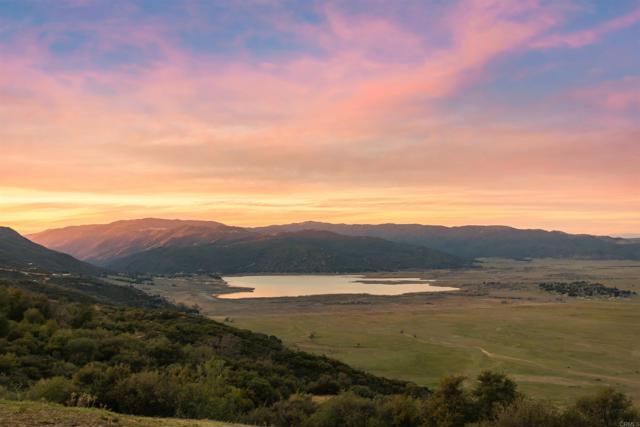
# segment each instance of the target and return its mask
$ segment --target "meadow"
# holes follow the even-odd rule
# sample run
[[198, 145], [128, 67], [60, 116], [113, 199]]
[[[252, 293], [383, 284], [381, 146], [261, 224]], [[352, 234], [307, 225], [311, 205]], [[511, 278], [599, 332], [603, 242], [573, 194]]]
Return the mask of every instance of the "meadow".
[[569, 298], [543, 292], [537, 288], [537, 282], [553, 280], [593, 280], [624, 289], [640, 291], [640, 263], [620, 261], [535, 260], [528, 262], [505, 260], [486, 260], [481, 269], [441, 272], [437, 275], [441, 284], [466, 288], [468, 293], [432, 296], [432, 300], [417, 300], [415, 304], [407, 303], [406, 299], [389, 299], [379, 304], [358, 304], [336, 307], [326, 306], [305, 312], [289, 308], [279, 313], [274, 309], [259, 314], [239, 313], [232, 318], [236, 326], [279, 336], [287, 344], [309, 352], [328, 355], [377, 375], [414, 381], [421, 385], [434, 386], [442, 376], [457, 373], [473, 377], [486, 368], [494, 369], [512, 376], [526, 394], [563, 403], [607, 385], [614, 386], [629, 393], [637, 403], [640, 398], [640, 296], [628, 299]]
[[276, 335], [287, 344], [312, 353], [325, 354], [377, 375], [414, 381], [421, 385], [434, 386], [441, 377], [454, 373], [474, 377], [486, 368], [509, 374], [517, 381], [521, 390], [533, 396], [563, 403], [607, 385], [614, 386], [629, 393], [636, 401], [640, 401], [640, 320], [639, 302], [599, 301], [576, 301], [572, 302], [524, 305], [490, 304], [475, 307], [471, 304], [449, 305], [444, 309], [428, 307], [424, 309], [398, 312], [369, 312], [342, 314], [338, 317], [322, 313], [245, 316], [234, 317], [236, 326]]
[[519, 261], [500, 259], [484, 259], [480, 267], [472, 269], [370, 274], [371, 278], [423, 277], [436, 278], [439, 285], [458, 287], [462, 291], [433, 294], [418, 294], [399, 296], [321, 296], [292, 298], [218, 299], [211, 296], [214, 286], [202, 284], [199, 278], [156, 279], [154, 286], [144, 285], [146, 291], [188, 305], [197, 305], [203, 313], [216, 319], [231, 322], [235, 326], [280, 337], [289, 347], [329, 356], [371, 373], [397, 379], [410, 380], [422, 385], [433, 386], [445, 375], [462, 374], [472, 378], [484, 369], [494, 369], [514, 377], [523, 392], [539, 398], [547, 398], [561, 404], [608, 385], [614, 386], [630, 394], [637, 403], [640, 399], [640, 297], [621, 299], [597, 298], [572, 298], [542, 291], [538, 286], [539, 282], [585, 280], [640, 292], [640, 261], [537, 260]]

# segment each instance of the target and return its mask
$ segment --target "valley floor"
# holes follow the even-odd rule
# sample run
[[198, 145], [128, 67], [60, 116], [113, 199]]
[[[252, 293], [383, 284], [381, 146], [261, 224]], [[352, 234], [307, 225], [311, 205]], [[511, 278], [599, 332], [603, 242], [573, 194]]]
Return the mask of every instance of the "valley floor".
[[[481, 268], [463, 270], [422, 272], [424, 277], [435, 278], [444, 286], [460, 287], [460, 292], [382, 297], [360, 295], [228, 300], [212, 298], [210, 285], [203, 285], [196, 279], [182, 279], [180, 284], [167, 284], [165, 278], [144, 290], [190, 305], [197, 304], [203, 313], [240, 327], [277, 336], [290, 346], [318, 354], [325, 354], [372, 373], [433, 386], [443, 376], [454, 373], [473, 377], [488, 368], [504, 372], [516, 379], [522, 391], [539, 398], [547, 398], [562, 403], [608, 385], [614, 386], [630, 394], [636, 402], [640, 400], [640, 296], [624, 299], [601, 299], [570, 298], [540, 291], [538, 282], [586, 280], [640, 292], [640, 262], [551, 260], [516, 261], [491, 259], [484, 262]], [[405, 277], [407, 272], [372, 276]]]
[[241, 427], [240, 425], [214, 421], [198, 420], [184, 420], [172, 418], [159, 418], [141, 417], [118, 414], [101, 409], [68, 407], [47, 403], [24, 401], [12, 401], [0, 400], [0, 427], [25, 427], [44, 426], [67, 427], [82, 427], [86, 426], [99, 427], [111, 427], [115, 426], [122, 427]]

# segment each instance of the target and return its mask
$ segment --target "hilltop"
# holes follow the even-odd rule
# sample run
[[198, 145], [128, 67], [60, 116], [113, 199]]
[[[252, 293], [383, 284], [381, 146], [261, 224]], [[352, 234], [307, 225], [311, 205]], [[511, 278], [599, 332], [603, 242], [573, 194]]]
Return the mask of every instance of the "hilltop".
[[53, 229], [29, 235], [30, 239], [49, 248], [70, 254], [81, 259], [99, 265], [103, 265], [114, 259], [155, 248], [168, 246], [183, 247], [200, 244], [204, 244], [241, 239], [253, 236], [253, 232], [237, 227], [228, 226], [214, 221], [198, 221], [147, 218], [135, 220], [123, 220], [105, 224], [73, 226], [57, 229]]
[[79, 260], [69, 255], [52, 250], [28, 240], [12, 229], [7, 227], [0, 227], [0, 267], [7, 269], [16, 269], [41, 270], [53, 272], [67, 272], [79, 274], [93, 275], [101, 273], [101, 269], [90, 264]]

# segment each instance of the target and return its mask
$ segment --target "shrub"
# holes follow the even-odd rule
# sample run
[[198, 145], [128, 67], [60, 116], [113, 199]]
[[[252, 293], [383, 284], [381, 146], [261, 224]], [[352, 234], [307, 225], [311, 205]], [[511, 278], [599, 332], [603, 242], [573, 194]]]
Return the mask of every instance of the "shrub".
[[438, 387], [430, 397], [426, 401], [424, 408], [424, 416], [425, 424], [429, 427], [462, 427], [474, 419], [473, 403], [466, 392], [461, 386], [466, 377], [458, 376], [449, 376], [442, 379]]
[[332, 398], [323, 403], [315, 413], [308, 420], [307, 425], [315, 427], [366, 427], [370, 425], [372, 419], [375, 415], [375, 406], [372, 400], [360, 397], [352, 393], [348, 392]]
[[257, 425], [271, 425], [281, 427], [299, 427], [305, 425], [308, 419], [316, 410], [317, 406], [311, 399], [309, 395], [297, 395], [291, 395], [289, 399], [280, 401], [269, 407], [259, 407], [243, 418], [244, 422]]
[[478, 376], [476, 385], [472, 392], [476, 402], [476, 407], [477, 415], [480, 419], [487, 420], [494, 419], [498, 411], [514, 402], [517, 396], [516, 385], [513, 381], [506, 377], [505, 375], [488, 371], [484, 371]]
[[405, 427], [418, 426], [422, 423], [419, 408], [419, 400], [405, 395], [396, 395], [396, 396], [377, 398], [376, 417], [374, 424], [377, 427]]
[[321, 395], [333, 395], [339, 393], [340, 387], [338, 383], [331, 376], [327, 375], [321, 375], [319, 379], [309, 384], [308, 388], [308, 392], [312, 394]]
[[93, 339], [81, 337], [69, 340], [65, 347], [65, 352], [69, 361], [80, 366], [84, 365], [92, 361], [96, 357], [98, 345]]
[[565, 415], [567, 422], [576, 426], [593, 427], [616, 427], [621, 425], [625, 422], [640, 422], [640, 415], [633, 405], [631, 399], [623, 393], [610, 388], [606, 388], [593, 396], [578, 399], [574, 405], [568, 409]]
[[66, 403], [71, 397], [73, 393], [77, 393], [78, 390], [71, 380], [60, 376], [45, 379], [41, 379], [28, 389], [27, 394], [27, 398], [33, 400], [44, 400], [57, 403]]
[[6, 316], [2, 313], [0, 313], [0, 337], [6, 337], [9, 333], [10, 329], [10, 325], [9, 321]]
[[132, 374], [123, 381], [117, 385], [119, 399], [118, 404], [119, 408], [125, 412], [138, 415], [159, 416], [174, 416], [179, 385], [171, 383], [159, 373], [155, 371], [147, 371]]
[[41, 312], [36, 308], [28, 308], [23, 314], [23, 321], [33, 324], [41, 324], [45, 322], [45, 318]]
[[561, 417], [558, 411], [551, 403], [543, 401], [536, 401], [523, 398], [518, 398], [510, 405], [500, 409], [497, 411], [495, 421], [488, 425], [492, 427], [560, 427], [564, 425]]

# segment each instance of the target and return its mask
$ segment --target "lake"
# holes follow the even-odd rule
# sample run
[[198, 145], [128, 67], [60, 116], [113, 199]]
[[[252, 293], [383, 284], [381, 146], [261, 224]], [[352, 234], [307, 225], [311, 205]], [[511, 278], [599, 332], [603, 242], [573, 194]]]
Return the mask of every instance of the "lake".
[[223, 277], [229, 286], [235, 287], [254, 288], [251, 292], [244, 291], [217, 295], [217, 298], [230, 299], [278, 297], [292, 297], [327, 294], [359, 294], [382, 295], [399, 295], [407, 293], [452, 291], [458, 288], [436, 286], [432, 285], [433, 280], [418, 278], [370, 278], [360, 275], [256, 275], [252, 276], [233, 276]]

